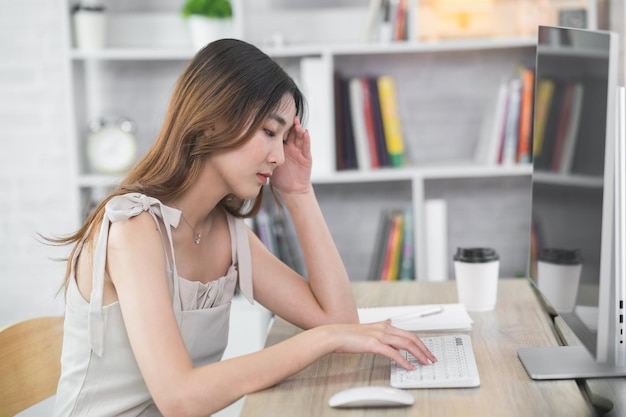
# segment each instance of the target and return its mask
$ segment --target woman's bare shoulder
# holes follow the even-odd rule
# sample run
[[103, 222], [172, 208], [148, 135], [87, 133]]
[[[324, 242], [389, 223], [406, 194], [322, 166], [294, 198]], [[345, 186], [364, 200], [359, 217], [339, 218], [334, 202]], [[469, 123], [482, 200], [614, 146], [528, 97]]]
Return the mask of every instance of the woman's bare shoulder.
[[117, 247], [127, 247], [134, 244], [145, 245], [149, 246], [151, 241], [158, 242], [161, 248], [159, 229], [155, 220], [150, 213], [145, 211], [126, 219], [118, 221], [111, 224], [109, 230], [108, 245], [109, 249]]

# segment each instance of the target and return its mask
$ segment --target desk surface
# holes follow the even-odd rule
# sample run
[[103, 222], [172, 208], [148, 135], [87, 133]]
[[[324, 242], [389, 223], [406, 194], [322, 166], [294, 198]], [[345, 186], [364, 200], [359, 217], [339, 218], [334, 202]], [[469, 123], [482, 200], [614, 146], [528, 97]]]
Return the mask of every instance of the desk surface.
[[[482, 416], [594, 416], [594, 411], [585, 399], [575, 381], [534, 381], [529, 378], [517, 356], [519, 347], [558, 345], [557, 340], [549, 322], [529, 283], [522, 279], [503, 279], [499, 282], [497, 307], [493, 312], [469, 312], [475, 323], [470, 333], [481, 380], [481, 386], [477, 388], [417, 389], [408, 390], [416, 399], [412, 407], [372, 409], [334, 409], [328, 406], [328, 398], [339, 390], [358, 385], [389, 385], [389, 358], [371, 354], [330, 354], [303, 370], [273, 387], [247, 396], [240, 417], [273, 416], [323, 417], [330, 416], [438, 416]], [[353, 283], [353, 290], [358, 307], [457, 302], [455, 282], [368, 282]], [[268, 347], [302, 331], [277, 317], [266, 340]]]

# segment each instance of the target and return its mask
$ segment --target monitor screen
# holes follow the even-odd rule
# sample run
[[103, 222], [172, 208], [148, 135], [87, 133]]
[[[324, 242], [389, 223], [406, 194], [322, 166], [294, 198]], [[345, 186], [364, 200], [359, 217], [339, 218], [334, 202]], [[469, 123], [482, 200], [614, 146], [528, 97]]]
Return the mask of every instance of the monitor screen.
[[560, 315], [582, 342], [594, 362], [605, 362], [614, 348], [614, 303], [610, 302], [613, 289], [613, 177], [618, 61], [617, 35], [609, 32], [559, 27], [539, 26], [535, 75], [535, 101], [533, 115], [533, 158], [530, 261], [528, 275], [555, 314]]

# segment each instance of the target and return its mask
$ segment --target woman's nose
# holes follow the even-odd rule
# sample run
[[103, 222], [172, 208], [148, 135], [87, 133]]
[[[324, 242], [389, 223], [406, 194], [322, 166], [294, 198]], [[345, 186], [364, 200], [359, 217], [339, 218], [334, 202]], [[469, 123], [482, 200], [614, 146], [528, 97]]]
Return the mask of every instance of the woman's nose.
[[283, 164], [285, 160], [284, 151], [284, 145], [283, 141], [275, 140], [273, 144], [271, 151], [269, 155], [269, 159], [272, 164], [279, 166]]

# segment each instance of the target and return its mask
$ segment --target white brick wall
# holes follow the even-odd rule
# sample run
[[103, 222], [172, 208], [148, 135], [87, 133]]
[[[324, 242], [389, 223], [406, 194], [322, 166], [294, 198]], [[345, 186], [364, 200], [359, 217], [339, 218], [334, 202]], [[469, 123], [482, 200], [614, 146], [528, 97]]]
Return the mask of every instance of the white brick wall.
[[67, 62], [64, 57], [64, 32], [61, 8], [63, 0], [0, 0], [0, 327], [19, 320], [42, 315], [62, 314], [63, 294], [56, 295], [63, 278], [64, 264], [50, 259], [65, 256], [67, 249], [54, 248], [39, 242], [36, 234], [61, 235], [70, 232], [75, 226], [75, 196], [72, 173], [73, 161], [69, 122]]

